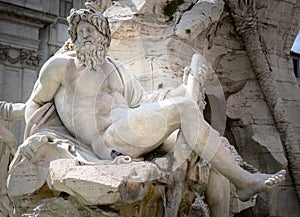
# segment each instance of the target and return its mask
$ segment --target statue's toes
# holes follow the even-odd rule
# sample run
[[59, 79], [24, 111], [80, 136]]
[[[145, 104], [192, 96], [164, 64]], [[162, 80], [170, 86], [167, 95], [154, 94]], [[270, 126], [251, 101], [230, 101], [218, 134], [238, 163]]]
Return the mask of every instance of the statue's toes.
[[281, 170], [281, 171], [277, 173], [277, 177], [281, 180], [279, 181], [282, 182], [285, 180], [286, 170]]
[[268, 178], [265, 182], [266, 185], [271, 187], [272, 186], [276, 183], [274, 183], [275, 181], [275, 179], [271, 177], [272, 178]]
[[274, 185], [278, 185], [279, 184], [285, 180], [285, 176], [286, 172], [287, 171], [283, 170], [275, 174], [268, 178], [265, 182], [266, 185], [270, 187]]

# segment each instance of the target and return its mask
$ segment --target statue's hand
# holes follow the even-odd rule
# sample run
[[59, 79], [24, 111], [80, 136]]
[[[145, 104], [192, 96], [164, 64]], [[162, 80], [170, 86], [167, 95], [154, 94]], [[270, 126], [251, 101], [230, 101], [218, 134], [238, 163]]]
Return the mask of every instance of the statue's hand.
[[25, 140], [22, 145], [19, 146], [19, 150], [20, 154], [27, 158], [27, 159], [31, 159], [35, 156], [37, 151], [42, 145], [47, 143], [49, 142], [47, 136], [43, 135], [36, 135], [31, 137], [30, 137]]

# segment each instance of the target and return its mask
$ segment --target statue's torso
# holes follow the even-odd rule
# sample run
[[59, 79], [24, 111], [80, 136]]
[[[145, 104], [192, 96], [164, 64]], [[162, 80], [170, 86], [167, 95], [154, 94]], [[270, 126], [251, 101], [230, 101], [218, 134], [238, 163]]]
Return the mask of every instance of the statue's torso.
[[74, 69], [67, 72], [58, 91], [55, 96], [55, 104], [59, 115], [66, 128], [77, 138], [86, 144], [90, 144], [95, 136], [103, 132], [115, 121], [119, 119], [128, 109], [128, 105], [123, 93], [123, 86], [121, 78], [113, 65], [106, 63], [102, 71], [109, 71], [109, 73], [89, 71], [82, 67], [77, 69], [75, 66]]

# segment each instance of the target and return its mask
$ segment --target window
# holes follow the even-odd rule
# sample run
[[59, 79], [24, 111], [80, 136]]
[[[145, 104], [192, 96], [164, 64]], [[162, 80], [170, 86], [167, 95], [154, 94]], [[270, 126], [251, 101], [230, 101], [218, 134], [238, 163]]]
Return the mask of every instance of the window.
[[293, 64], [295, 76], [298, 78], [300, 78], [300, 63], [299, 59], [297, 59], [293, 58]]
[[299, 64], [300, 60], [300, 31], [299, 31], [297, 36], [295, 40], [291, 49], [290, 53], [293, 58], [293, 64], [295, 76], [298, 78], [300, 78], [300, 62]]
[[61, 17], [65, 17], [65, 18], [69, 15], [70, 11], [73, 7], [73, 0], [60, 0], [59, 16]]

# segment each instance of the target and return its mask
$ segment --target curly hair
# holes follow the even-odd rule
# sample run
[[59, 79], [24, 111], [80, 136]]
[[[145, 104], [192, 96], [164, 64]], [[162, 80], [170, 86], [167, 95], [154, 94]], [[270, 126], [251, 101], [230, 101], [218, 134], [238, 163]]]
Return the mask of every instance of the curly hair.
[[69, 24], [69, 28], [68, 30], [71, 37], [72, 42], [74, 43], [77, 38], [77, 27], [80, 21], [85, 21], [91, 24], [96, 27], [99, 32], [104, 36], [102, 42], [106, 47], [106, 48], [109, 47], [111, 40], [111, 34], [108, 21], [102, 14], [93, 9], [89, 8], [90, 9], [78, 9], [80, 10], [72, 9], [70, 14], [71, 15], [66, 18]]

